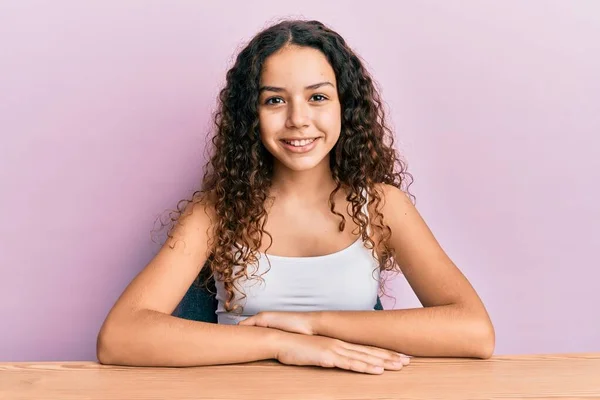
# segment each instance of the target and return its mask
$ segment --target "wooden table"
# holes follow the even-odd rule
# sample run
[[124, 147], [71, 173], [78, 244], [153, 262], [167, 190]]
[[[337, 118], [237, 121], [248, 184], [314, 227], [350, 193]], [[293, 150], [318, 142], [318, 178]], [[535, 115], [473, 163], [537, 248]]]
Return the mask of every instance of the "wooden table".
[[184, 368], [137, 368], [105, 366], [90, 362], [36, 363], [0, 363], [0, 399], [184, 399], [425, 399], [491, 399], [547, 399], [600, 398], [600, 353], [518, 356], [496, 356], [489, 360], [437, 359], [414, 358], [409, 366], [398, 372], [387, 371], [382, 375], [366, 375], [334, 369], [284, 366], [272, 361], [223, 366]]

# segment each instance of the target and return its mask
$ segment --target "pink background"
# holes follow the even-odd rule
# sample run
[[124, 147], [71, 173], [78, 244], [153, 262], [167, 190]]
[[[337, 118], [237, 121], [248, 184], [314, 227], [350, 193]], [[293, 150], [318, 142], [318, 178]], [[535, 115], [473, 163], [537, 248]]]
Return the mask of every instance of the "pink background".
[[[296, 16], [319, 19], [338, 30], [362, 57], [380, 84], [400, 146], [416, 179], [417, 206], [444, 248], [475, 286], [489, 309], [497, 331], [497, 354], [600, 351], [599, 283], [600, 213], [600, 3], [591, 1], [364, 1], [242, 2], [148, 1], [15, 1], [0, 2], [0, 361], [95, 360], [95, 337], [106, 314], [126, 285], [149, 261], [158, 247], [149, 240], [155, 217], [197, 188], [203, 170], [205, 137], [218, 90], [238, 46], [277, 17]], [[392, 284], [399, 308], [419, 305], [402, 277]]]

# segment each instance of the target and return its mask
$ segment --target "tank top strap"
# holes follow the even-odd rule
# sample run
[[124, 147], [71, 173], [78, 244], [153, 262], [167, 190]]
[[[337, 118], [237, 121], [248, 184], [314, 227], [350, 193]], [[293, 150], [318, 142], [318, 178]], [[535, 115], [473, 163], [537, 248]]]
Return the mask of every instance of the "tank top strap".
[[369, 196], [367, 191], [365, 187], [364, 189], [363, 187], [362, 192], [366, 198], [366, 202], [364, 206], [363, 204], [362, 210], [365, 215], [366, 215], [367, 219], [367, 227], [366, 227], [368, 236], [369, 235], [371, 235], [370, 219], [369, 215], [368, 206], [369, 200]]

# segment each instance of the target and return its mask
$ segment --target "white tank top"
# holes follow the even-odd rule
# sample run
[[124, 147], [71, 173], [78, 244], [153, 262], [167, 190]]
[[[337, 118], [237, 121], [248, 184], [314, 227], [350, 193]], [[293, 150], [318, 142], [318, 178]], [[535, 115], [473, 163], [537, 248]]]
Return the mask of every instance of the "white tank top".
[[[235, 303], [243, 306], [242, 314], [226, 311], [224, 306], [227, 294], [221, 281], [215, 280], [218, 304], [216, 312], [219, 324], [235, 324], [262, 311], [293, 311], [298, 312], [348, 310], [374, 310], [378, 294], [380, 274], [377, 260], [372, 257], [372, 250], [366, 248], [360, 236], [354, 243], [340, 251], [322, 256], [306, 257], [291, 257], [267, 255], [271, 263], [270, 269], [264, 253], [258, 252], [258, 265], [248, 265], [248, 275], [262, 275], [262, 281], [256, 278], [247, 279], [241, 276], [236, 284], [245, 292], [246, 298], [240, 300], [240, 294], [236, 293]], [[366, 203], [363, 209], [368, 218]]]

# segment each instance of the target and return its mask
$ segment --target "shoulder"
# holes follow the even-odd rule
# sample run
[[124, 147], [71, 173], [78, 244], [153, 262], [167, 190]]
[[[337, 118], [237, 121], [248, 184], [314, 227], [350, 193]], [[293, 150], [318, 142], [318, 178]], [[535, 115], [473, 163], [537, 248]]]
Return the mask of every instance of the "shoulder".
[[375, 189], [382, 201], [380, 212], [386, 216], [387, 214], [394, 215], [398, 213], [407, 212], [415, 209], [408, 194], [400, 189], [392, 185], [383, 183], [375, 183]]
[[[413, 222], [416, 210], [407, 194], [395, 186], [383, 183], [376, 183], [374, 189], [381, 200], [378, 206], [376, 203], [369, 205], [369, 215], [374, 216], [370, 223], [380, 226], [387, 225], [391, 230], [391, 238], [394, 239], [399, 235], [393, 233], [406, 230], [406, 223], [412, 218]], [[382, 234], [380, 230], [376, 229], [373, 231], [375, 242], [381, 242]], [[394, 243], [389, 243], [394, 247]], [[378, 251], [382, 251], [380, 247]], [[381, 217], [374, 217], [378, 215]]]
[[[422, 227], [424, 223], [419, 213], [413, 203], [409, 195], [404, 191], [392, 185], [380, 183], [382, 184], [376, 184], [376, 190], [381, 198], [381, 203], [379, 207], [379, 211], [382, 215], [383, 223], [390, 227], [392, 231], [401, 232], [406, 232], [418, 226]], [[394, 238], [394, 232], [391, 237]]]
[[186, 206], [177, 219], [173, 232], [174, 236], [184, 236], [200, 234], [207, 234], [213, 229], [216, 222], [216, 213], [214, 199], [210, 194], [203, 194], [202, 196], [194, 197]]

